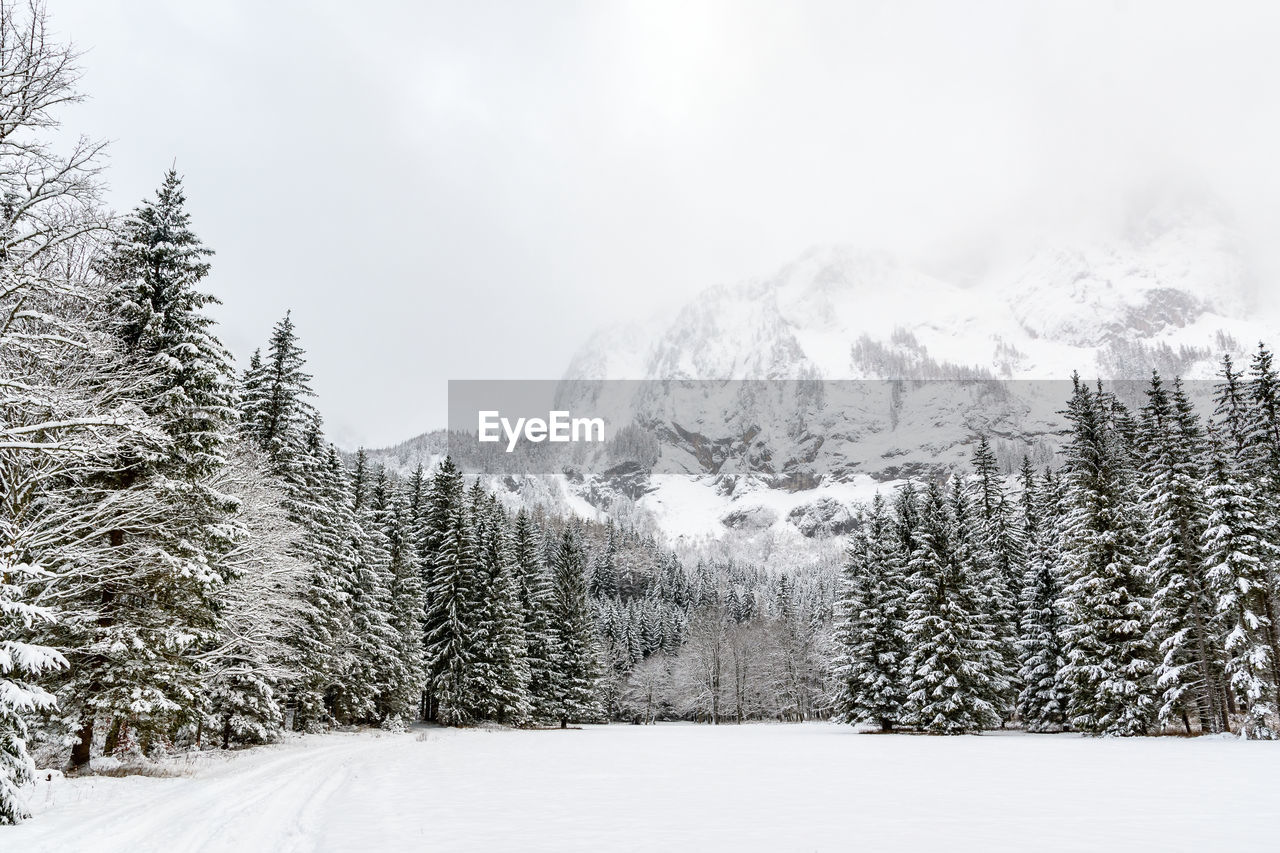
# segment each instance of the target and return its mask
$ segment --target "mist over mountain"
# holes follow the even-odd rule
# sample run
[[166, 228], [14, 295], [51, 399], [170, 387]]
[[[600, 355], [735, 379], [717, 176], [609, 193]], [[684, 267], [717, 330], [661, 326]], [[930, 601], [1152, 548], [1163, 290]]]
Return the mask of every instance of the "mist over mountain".
[[601, 330], [573, 358], [566, 375], [571, 378], [618, 379], [730, 378], [767, 379], [818, 375], [830, 379], [958, 377], [973, 374], [1013, 379], [1066, 378], [1074, 371], [1106, 378], [1143, 378], [1152, 366], [1189, 377], [1211, 376], [1218, 352], [1250, 344], [1272, 327], [1256, 317], [1258, 286], [1238, 235], [1219, 212], [1186, 203], [1173, 203], [1146, 210], [1111, 238], [1084, 243], [1041, 243], [1029, 254], [991, 264], [977, 280], [963, 281], [926, 273], [887, 254], [848, 246], [816, 247], [768, 277], [736, 285], [713, 287], [691, 300], [672, 318]]
[[[1147, 381], [1152, 370], [1189, 380], [1212, 380], [1225, 352], [1241, 358], [1261, 340], [1275, 340], [1276, 325], [1261, 313], [1258, 275], [1240, 236], [1219, 206], [1186, 197], [1146, 205], [1104, 235], [1054, 241], [1039, 239], [1023, 251], [985, 259], [965, 274], [929, 271], [882, 251], [843, 245], [814, 247], [770, 276], [704, 290], [674, 312], [601, 330], [586, 340], [566, 369], [562, 405], [579, 412], [602, 406], [612, 394], [611, 407], [625, 406], [658, 443], [658, 462], [639, 472], [598, 451], [588, 474], [554, 481], [497, 477], [513, 502], [556, 502], [583, 514], [643, 515], [671, 536], [705, 536], [707, 530], [769, 531], [819, 536], [846, 530], [850, 506], [901, 480], [955, 467], [967, 458], [976, 434], [987, 433], [1009, 471], [1026, 454], [1040, 464], [1052, 461], [1064, 424], [1060, 412], [1074, 371], [1086, 379]], [[399, 471], [435, 463], [445, 453], [444, 433], [429, 433], [373, 456]], [[813, 384], [829, 380], [880, 380], [808, 397], [782, 380]], [[744, 392], [733, 380], [777, 380], [778, 393]], [[707, 380], [722, 381], [724, 394], [708, 393]], [[592, 381], [649, 380], [665, 384], [611, 383]]]

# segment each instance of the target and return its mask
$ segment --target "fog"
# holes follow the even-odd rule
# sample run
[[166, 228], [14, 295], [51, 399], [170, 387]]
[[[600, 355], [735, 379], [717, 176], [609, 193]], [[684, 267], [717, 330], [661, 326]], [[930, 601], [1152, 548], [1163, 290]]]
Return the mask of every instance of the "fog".
[[172, 161], [185, 175], [195, 226], [217, 253], [210, 286], [222, 299], [223, 339], [241, 359], [264, 341], [275, 318], [293, 308], [332, 435], [345, 445], [391, 443], [444, 423], [447, 378], [555, 378], [590, 331], [647, 312], [711, 285], [769, 273], [813, 244], [836, 242], [887, 249], [937, 270], [967, 271], [1040, 235], [1107, 231], [1141, 198], [1188, 191], [1230, 211], [1267, 272], [1276, 266], [1266, 244], [1278, 223], [1280, 10], [1275, 4], [788, 2], [258, 2], [176, 3], [157, 0], [49, 0], [54, 27], [84, 49], [82, 87], [91, 99], [66, 114], [69, 129], [111, 139], [110, 201], [123, 210], [151, 191]]

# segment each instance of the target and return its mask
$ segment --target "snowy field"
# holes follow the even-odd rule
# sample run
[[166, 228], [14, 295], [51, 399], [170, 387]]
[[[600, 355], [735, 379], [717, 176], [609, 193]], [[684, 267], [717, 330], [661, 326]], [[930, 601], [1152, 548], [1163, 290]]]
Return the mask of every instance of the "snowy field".
[[858, 735], [846, 727], [825, 724], [710, 727], [674, 724], [652, 727], [612, 726], [563, 731], [446, 730], [422, 727], [401, 735], [372, 732], [310, 736], [267, 748], [203, 757], [174, 778], [96, 777], [39, 783], [32, 795], [36, 819], [16, 828], [0, 828], [0, 851], [184, 852], [189, 851], [404, 851], [729, 850], [737, 851], [972, 850], [1275, 851], [1280, 803], [1280, 744], [1208, 738], [1101, 740], [1010, 733], [958, 738]]

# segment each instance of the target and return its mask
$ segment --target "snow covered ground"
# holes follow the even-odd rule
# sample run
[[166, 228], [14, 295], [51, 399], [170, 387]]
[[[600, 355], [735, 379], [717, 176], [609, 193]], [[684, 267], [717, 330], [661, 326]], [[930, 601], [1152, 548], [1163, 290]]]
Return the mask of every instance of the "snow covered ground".
[[645, 727], [618, 725], [563, 731], [517, 731], [416, 729], [402, 735], [372, 732], [310, 736], [267, 748], [199, 758], [180, 778], [99, 777], [41, 782], [33, 793], [34, 819], [17, 828], [0, 828], [0, 851], [182, 852], [187, 851], [286, 851], [849, 850], [1235, 850], [1276, 850], [1280, 744], [1209, 738], [1102, 740], [1009, 733], [957, 738], [861, 735], [846, 727], [825, 724], [710, 727], [674, 724]]

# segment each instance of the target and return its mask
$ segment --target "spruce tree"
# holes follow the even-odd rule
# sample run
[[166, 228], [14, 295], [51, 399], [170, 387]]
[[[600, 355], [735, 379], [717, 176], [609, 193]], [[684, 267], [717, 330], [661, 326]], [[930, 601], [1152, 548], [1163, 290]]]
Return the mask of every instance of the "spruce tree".
[[1033, 732], [1056, 732], [1065, 728], [1068, 695], [1060, 675], [1065, 661], [1063, 654], [1063, 616], [1059, 603], [1061, 592], [1061, 571], [1057, 524], [1061, 508], [1057, 482], [1046, 468], [1042, 479], [1037, 481], [1028, 458], [1024, 457], [1020, 475], [1022, 491], [1020, 520], [1024, 545], [1024, 567], [1019, 638], [1017, 644], [1021, 690], [1018, 699], [1019, 715], [1026, 730]]
[[217, 725], [216, 732], [223, 749], [229, 748], [232, 743], [255, 744], [266, 743], [274, 739], [283, 721], [275, 685], [260, 673], [270, 664], [250, 650], [255, 659], [244, 659], [242, 667], [222, 673], [209, 687], [209, 717]]
[[552, 602], [552, 583], [543, 555], [543, 547], [541, 531], [525, 509], [521, 508], [515, 519], [512, 544], [512, 560], [518, 584], [526, 648], [526, 661], [529, 672], [528, 689], [532, 718], [540, 720], [551, 720], [557, 717], [556, 694], [556, 637], [550, 621], [550, 610]]
[[461, 478], [442, 468], [437, 474], [432, 493], [445, 515], [433, 519], [434, 564], [427, 593], [428, 602], [425, 623], [425, 653], [435, 718], [444, 725], [467, 725], [475, 721], [479, 703], [472, 668], [476, 662], [477, 583], [481, 572], [473, 519], [461, 491]]
[[917, 544], [908, 566], [910, 591], [907, 600], [907, 702], [912, 721], [919, 729], [936, 734], [963, 734], [998, 725], [1002, 718], [999, 696], [1007, 687], [1001, 656], [982, 596], [977, 559], [974, 552], [967, 499], [957, 479], [949, 502], [940, 484], [930, 483], [913, 536]]
[[351, 516], [341, 460], [332, 446], [323, 444], [316, 418], [298, 455], [292, 455], [291, 476], [286, 482], [290, 496], [286, 504], [292, 519], [304, 527], [305, 533], [295, 552], [311, 566], [304, 592], [306, 606], [290, 642], [295, 649], [304, 676], [292, 685], [293, 727], [309, 732], [333, 721], [346, 676], [352, 667], [352, 626], [348, 605], [356, 556], [351, 551]]
[[435, 595], [436, 567], [451, 527], [458, 519], [455, 512], [460, 509], [463, 499], [463, 476], [450, 457], [446, 457], [432, 476], [419, 512], [417, 525], [418, 543], [422, 569], [424, 637], [424, 652], [428, 667], [428, 675], [422, 703], [424, 720], [437, 720], [438, 704], [434, 691], [437, 673], [432, 662], [435, 656], [430, 636], [447, 617], [447, 611], [436, 607]]
[[[1221, 380], [1216, 389], [1217, 440], [1211, 452], [1210, 509], [1213, 519], [1206, 534], [1210, 580], [1217, 594], [1221, 627], [1231, 648], [1226, 651], [1229, 677], [1239, 705], [1243, 706], [1245, 730], [1261, 731], [1266, 713], [1266, 690], [1241, 673], [1253, 668], [1245, 665], [1245, 650], [1257, 642], [1259, 631], [1265, 635], [1270, 654], [1255, 653], [1254, 660], [1271, 659], [1273, 672], [1269, 679], [1275, 690], [1280, 690], [1280, 539], [1274, 515], [1263, 510], [1276, 501], [1267, 473], [1269, 412], [1273, 411], [1274, 381], [1270, 352], [1261, 346], [1254, 360], [1254, 376], [1247, 382], [1227, 354], [1223, 356]], [[1229, 588], [1237, 571], [1241, 574], [1236, 588]]]
[[898, 543], [898, 550], [909, 560], [918, 545], [915, 534], [920, 522], [921, 509], [919, 493], [913, 481], [908, 480], [898, 491], [894, 504], [894, 528]]
[[[1280, 379], [1273, 365], [1273, 357], [1269, 349], [1260, 343], [1258, 350], [1251, 361], [1247, 389], [1246, 441], [1245, 456], [1242, 462], [1259, 491], [1259, 498], [1268, 506], [1280, 506]], [[1271, 583], [1270, 617], [1273, 624], [1280, 624], [1280, 568], [1272, 564], [1270, 573]], [[1280, 549], [1280, 514], [1269, 513], [1265, 515], [1267, 542]]]
[[389, 594], [388, 624], [394, 632], [394, 657], [399, 667], [398, 680], [388, 684], [384, 690], [382, 716], [384, 720], [408, 722], [415, 716], [425, 684], [426, 674], [423, 644], [423, 616], [424, 596], [410, 500], [413, 493], [421, 496], [423, 485], [420, 476], [408, 486], [409, 494], [401, 493], [395, 496], [389, 507], [383, 506], [381, 498], [376, 500], [375, 519], [381, 530], [388, 556]]
[[355, 663], [349, 598], [356, 582], [357, 539], [346, 471], [334, 447], [325, 440], [320, 417], [310, 401], [314, 396], [303, 350], [290, 313], [273, 326], [265, 359], [257, 352], [242, 377], [240, 433], [266, 454], [270, 471], [285, 489], [284, 506], [290, 521], [300, 526], [302, 533], [290, 552], [310, 566], [299, 613], [290, 641], [301, 675], [288, 686], [287, 702], [295, 730], [313, 731], [346, 713], [351, 704], [343, 696]]
[[217, 301], [199, 288], [210, 269], [207, 258], [211, 253], [192, 232], [179, 177], [170, 169], [154, 199], [143, 202], [117, 229], [97, 266], [109, 289], [109, 315], [103, 320], [136, 370], [137, 382], [126, 392], [156, 429], [118, 452], [110, 473], [95, 479], [79, 492], [77, 513], [101, 528], [116, 558], [100, 574], [75, 571], [58, 596], [81, 617], [66, 624], [58, 643], [68, 648], [71, 666], [59, 692], [63, 711], [76, 719], [78, 742], [72, 752], [73, 767], [88, 764], [98, 718], [111, 720], [104, 747], [109, 752], [133, 742], [144, 752], [184, 724], [195, 724], [207, 711], [198, 658], [199, 649], [215, 640], [218, 625], [215, 593], [229, 579], [220, 561], [239, 535], [231, 518], [236, 501], [208, 486], [208, 477], [223, 467], [236, 418], [234, 376], [230, 356], [213, 334], [213, 321], [203, 310]]
[[32, 779], [33, 762], [27, 748], [28, 728], [25, 716], [38, 712], [52, 710], [55, 698], [31, 680], [68, 665], [66, 659], [55, 649], [9, 637], [30, 632], [37, 622], [52, 621], [52, 615], [47, 608], [38, 607], [23, 600], [18, 584], [36, 573], [35, 567], [14, 561], [9, 551], [0, 552], [0, 630], [4, 639], [0, 639], [0, 826], [17, 823], [27, 816], [21, 795], [21, 788]]
[[837, 684], [834, 706], [839, 719], [849, 723], [873, 723], [886, 732], [891, 731], [901, 715], [905, 701], [903, 669], [906, 655], [906, 579], [888, 507], [882, 496], [877, 493], [862, 520], [862, 527], [852, 538], [846, 562], [835, 637], [837, 649], [833, 669]]
[[1211, 428], [1207, 496], [1209, 514], [1203, 534], [1208, 582], [1215, 599], [1215, 616], [1222, 638], [1225, 676], [1239, 711], [1241, 732], [1249, 738], [1272, 739], [1278, 736], [1275, 727], [1277, 688], [1280, 683], [1280, 638], [1270, 615], [1271, 575], [1270, 569], [1280, 556], [1266, 538], [1257, 504], [1255, 488], [1239, 475], [1232, 451], [1239, 448]]
[[572, 522], [564, 528], [552, 560], [553, 586], [550, 613], [554, 644], [555, 675], [554, 690], [556, 713], [562, 728], [572, 721], [588, 721], [597, 719], [602, 715], [594, 694], [600, 677], [599, 656], [592, 613], [587, 592], [586, 559], [576, 525]]
[[478, 684], [486, 716], [500, 723], [519, 725], [527, 721], [531, 710], [528, 692], [529, 672], [523, 613], [514, 563], [513, 546], [506, 516], [495, 497], [482, 493], [473, 504], [473, 513], [484, 520], [480, 533], [481, 541], [478, 619], [478, 659], [484, 663], [484, 681]]
[[979, 437], [973, 458], [976, 515], [973, 530], [979, 563], [984, 567], [983, 600], [986, 604], [990, 620], [1003, 653], [1005, 670], [1015, 677], [1010, 679], [1010, 694], [1004, 697], [1004, 705], [1012, 714], [1016, 708], [1018, 661], [1015, 641], [1018, 631], [1020, 590], [1021, 586], [1022, 545], [1013, 521], [1007, 493], [995, 456], [984, 433]]
[[1016, 603], [1020, 590], [1020, 544], [1013, 521], [1006, 488], [994, 453], [985, 434], [980, 434], [973, 458], [976, 490], [976, 508], [979, 520], [978, 531], [981, 547], [988, 552], [988, 558], [994, 562], [1003, 587], [994, 591], [1005, 596], [1004, 612], [996, 615], [1012, 630], [1016, 622]]
[[363, 694], [360, 713], [354, 715], [358, 720], [381, 724], [403, 715], [403, 707], [392, 708], [396, 692], [406, 680], [405, 662], [399, 654], [400, 635], [391, 623], [393, 573], [389, 527], [393, 528], [392, 487], [385, 470], [380, 466], [375, 470], [369, 465], [366, 454], [361, 452], [352, 476], [351, 491], [354, 522], [353, 551], [357, 554], [355, 583], [349, 598], [353, 630], [353, 654], [358, 663], [357, 671], [348, 680], [348, 693], [358, 684]]
[[136, 355], [153, 383], [141, 403], [171, 437], [161, 469], [188, 481], [212, 472], [226, 462], [224, 450], [237, 417], [234, 373], [230, 355], [213, 334], [214, 321], [204, 309], [221, 301], [198, 288], [211, 270], [207, 258], [213, 254], [192, 231], [180, 177], [170, 168], [154, 198], [137, 207], [116, 232], [99, 267], [110, 285], [118, 333], [127, 351]]
[[1061, 674], [1069, 689], [1068, 724], [1072, 729], [1090, 734], [1141, 735], [1149, 732], [1154, 711], [1152, 677], [1154, 652], [1149, 643], [1150, 600], [1142, 574], [1140, 549], [1141, 533], [1127, 417], [1118, 401], [1099, 387], [1096, 393], [1074, 376], [1072, 397], [1065, 413], [1072, 429], [1065, 470], [1066, 495], [1063, 540], [1064, 587], [1061, 607], [1067, 623], [1064, 634], [1066, 663]]
[[1189, 727], [1187, 712], [1194, 711], [1202, 730], [1216, 732], [1227, 726], [1219, 645], [1211, 615], [1215, 609], [1204, 570], [1203, 533], [1207, 514], [1201, 489], [1204, 474], [1200, 462], [1204, 446], [1200, 426], [1178, 382], [1170, 395], [1158, 374], [1154, 374], [1142, 412], [1140, 438], [1144, 490], [1141, 499], [1151, 514], [1146, 572], [1154, 587], [1151, 616], [1153, 639], [1162, 657], [1155, 672], [1161, 699], [1158, 718], [1163, 724], [1178, 716]]
[[618, 574], [616, 532], [611, 519], [606, 528], [607, 537], [604, 549], [592, 563], [590, 590], [591, 596], [597, 599], [613, 598], [619, 594], [619, 579]]
[[1261, 342], [1251, 361], [1247, 388], [1249, 401], [1247, 427], [1247, 441], [1251, 464], [1260, 486], [1271, 497], [1280, 497], [1280, 376], [1274, 366], [1272, 352]]
[[303, 439], [318, 418], [310, 399], [316, 395], [310, 385], [312, 377], [305, 371], [305, 352], [302, 348], [290, 312], [273, 326], [266, 357], [256, 366], [251, 364], [243, 379], [242, 397], [245, 407], [242, 413], [242, 429], [268, 454], [276, 474], [290, 482], [298, 482], [306, 462]]
[[1235, 370], [1232, 357], [1225, 353], [1222, 357], [1221, 380], [1215, 388], [1215, 407], [1214, 418], [1219, 426], [1220, 438], [1227, 446], [1226, 450], [1238, 466], [1246, 465], [1249, 457], [1251, 415], [1247, 390], [1240, 372]]

